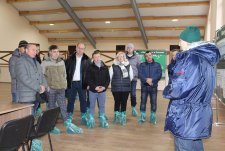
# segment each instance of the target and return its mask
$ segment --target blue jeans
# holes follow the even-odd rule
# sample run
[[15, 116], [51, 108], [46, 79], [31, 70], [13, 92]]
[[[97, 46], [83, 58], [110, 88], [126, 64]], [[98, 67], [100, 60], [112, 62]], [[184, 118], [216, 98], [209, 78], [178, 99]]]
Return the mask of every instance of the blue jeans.
[[131, 81], [131, 91], [130, 95], [131, 101], [131, 106], [134, 107], [135, 107], [137, 103], [136, 102], [136, 89], [137, 81]]
[[76, 98], [77, 93], [78, 93], [80, 101], [80, 109], [81, 113], [86, 113], [86, 105], [87, 107], [86, 103], [87, 105], [86, 98], [86, 90], [83, 90], [82, 88], [82, 84], [79, 80], [79, 82], [73, 81], [71, 85], [71, 88], [67, 90], [68, 92], [68, 97], [67, 112], [69, 113], [73, 113], [74, 109], [75, 98]]
[[204, 151], [203, 143], [201, 139], [195, 140], [187, 140], [175, 137], [174, 136], [175, 151]]
[[151, 109], [152, 112], [156, 112], [157, 108], [157, 87], [147, 86], [143, 86], [141, 89], [141, 98], [140, 111], [146, 112], [144, 111], [146, 111], [146, 107], [147, 99], [148, 95], [150, 95], [150, 99]]
[[89, 95], [90, 107], [90, 114], [94, 115], [95, 110], [95, 106], [96, 100], [98, 100], [99, 112], [100, 113], [105, 113], [105, 104], [106, 96], [106, 92], [98, 93], [94, 93], [96, 92], [89, 91]]

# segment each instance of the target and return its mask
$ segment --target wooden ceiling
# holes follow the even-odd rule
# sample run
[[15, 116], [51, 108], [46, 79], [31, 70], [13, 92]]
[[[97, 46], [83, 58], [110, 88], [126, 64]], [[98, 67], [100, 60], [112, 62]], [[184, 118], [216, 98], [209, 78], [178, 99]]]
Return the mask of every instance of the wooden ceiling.
[[[196, 25], [202, 30], [200, 31], [203, 37], [210, 3], [209, 0], [136, 0], [138, 10], [140, 14], [140, 18], [144, 28], [144, 31], [148, 40], [165, 40], [178, 39], [179, 33], [187, 26]], [[131, 0], [67, 0], [72, 10], [79, 18], [81, 22], [97, 43], [101, 40], [142, 40], [143, 36], [140, 31], [140, 26], [137, 22], [137, 19], [132, 8]], [[73, 41], [88, 40], [82, 32], [78, 25], [74, 23], [74, 22], [57, 0], [7, 0], [7, 2], [14, 6], [18, 10], [20, 15], [25, 17], [29, 21], [32, 26], [34, 26], [52, 42], [60, 42], [67, 43]], [[106, 24], [105, 21], [110, 21], [110, 24]], [[179, 21], [171, 21], [175, 19]]]

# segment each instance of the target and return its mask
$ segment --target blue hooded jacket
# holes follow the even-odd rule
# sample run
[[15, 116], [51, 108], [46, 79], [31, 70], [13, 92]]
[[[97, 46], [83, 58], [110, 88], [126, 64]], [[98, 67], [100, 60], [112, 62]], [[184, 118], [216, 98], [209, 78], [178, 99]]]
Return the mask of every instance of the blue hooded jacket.
[[188, 51], [183, 52], [176, 55], [176, 63], [173, 68], [173, 73], [171, 76], [171, 82], [165, 88], [163, 92], [164, 97], [170, 100], [166, 117], [165, 124], [165, 131], [169, 130], [177, 137], [184, 139], [199, 139], [206, 138], [210, 137], [212, 128], [212, 115], [211, 100], [213, 93], [215, 85], [215, 72], [214, 65], [219, 62], [220, 54], [218, 48], [214, 44], [210, 43], [202, 42], [197, 42], [191, 44]]

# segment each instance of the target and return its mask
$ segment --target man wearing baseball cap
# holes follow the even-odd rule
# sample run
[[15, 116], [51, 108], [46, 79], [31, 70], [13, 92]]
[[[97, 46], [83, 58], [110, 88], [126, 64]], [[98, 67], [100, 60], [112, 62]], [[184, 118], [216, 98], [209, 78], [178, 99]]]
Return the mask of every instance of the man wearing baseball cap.
[[15, 65], [17, 61], [17, 59], [22, 55], [20, 54], [25, 53], [25, 47], [27, 46], [28, 42], [24, 40], [21, 40], [19, 43], [18, 48], [16, 48], [12, 54], [11, 58], [9, 60], [9, 70], [11, 78], [11, 90], [12, 98], [12, 102], [14, 102], [14, 103], [18, 101], [16, 95], [16, 82], [15, 69]]
[[166, 117], [165, 124], [165, 131], [169, 130], [174, 136], [175, 150], [178, 151], [204, 151], [202, 139], [208, 138], [211, 136], [212, 124], [212, 115], [211, 100], [213, 93], [215, 85], [215, 72], [214, 67], [218, 62], [220, 58], [220, 54], [218, 49], [213, 43], [200, 41], [201, 37], [199, 28], [194, 26], [190, 26], [180, 33], [180, 46], [183, 52], [176, 54], [176, 63], [173, 68], [173, 73], [171, 76], [171, 81], [165, 88], [163, 92], [164, 97], [170, 100]]

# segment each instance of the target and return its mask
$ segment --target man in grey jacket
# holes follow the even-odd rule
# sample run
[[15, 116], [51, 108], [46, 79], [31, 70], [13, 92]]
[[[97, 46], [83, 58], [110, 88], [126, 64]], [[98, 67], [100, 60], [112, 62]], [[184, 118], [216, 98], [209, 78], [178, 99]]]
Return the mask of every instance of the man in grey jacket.
[[15, 68], [15, 72], [17, 84], [16, 90], [17, 95], [17, 99], [19, 103], [29, 103], [34, 104], [34, 111], [36, 111], [37, 104], [35, 103], [36, 99], [36, 93], [43, 93], [47, 87], [47, 84], [43, 74], [42, 73], [42, 69], [40, 65], [35, 58], [37, 51], [37, 49], [36, 44], [30, 43], [26, 45], [25, 52], [25, 53], [21, 55], [21, 57], [17, 60]]
[[131, 91], [130, 96], [131, 100], [132, 112], [132, 116], [135, 116], [135, 118], [138, 114], [136, 110], [136, 88], [138, 76], [138, 68], [140, 64], [140, 60], [138, 55], [134, 52], [135, 49], [133, 43], [129, 43], [127, 46], [127, 50], [126, 57], [128, 60], [132, 68], [134, 76], [133, 80], [131, 82]]
[[12, 102], [15, 102], [13, 103], [17, 102], [16, 91], [16, 84], [17, 86], [16, 82], [15, 69], [15, 67], [17, 60], [21, 55], [21, 54], [25, 52], [25, 48], [28, 43], [27, 41], [23, 40], [22, 39], [19, 43], [19, 45], [17, 49], [15, 49], [13, 53], [12, 54], [12, 55], [9, 60], [9, 70], [11, 78], [11, 90], [12, 98]]

